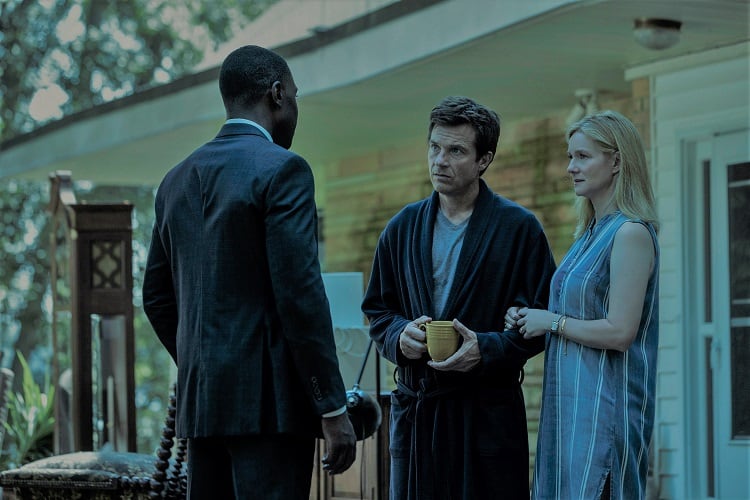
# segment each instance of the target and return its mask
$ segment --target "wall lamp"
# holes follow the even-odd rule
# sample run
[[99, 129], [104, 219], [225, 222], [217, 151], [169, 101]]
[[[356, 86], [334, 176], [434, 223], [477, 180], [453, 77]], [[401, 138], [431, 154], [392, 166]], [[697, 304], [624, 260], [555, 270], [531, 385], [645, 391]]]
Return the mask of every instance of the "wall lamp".
[[641, 45], [649, 49], [660, 50], [671, 47], [679, 41], [682, 22], [669, 19], [655, 18], [636, 18], [634, 22], [634, 36], [636, 41]]
[[599, 109], [597, 98], [598, 92], [593, 89], [577, 89], [574, 94], [576, 101], [572, 109], [566, 119], [566, 126], [569, 126], [586, 116], [597, 112]]

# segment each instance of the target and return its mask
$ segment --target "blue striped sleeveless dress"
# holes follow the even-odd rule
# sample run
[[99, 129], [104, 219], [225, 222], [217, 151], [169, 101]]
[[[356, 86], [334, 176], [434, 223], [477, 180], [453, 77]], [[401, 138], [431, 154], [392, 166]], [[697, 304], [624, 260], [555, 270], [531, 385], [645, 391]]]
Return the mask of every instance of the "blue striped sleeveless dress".
[[[645, 498], [648, 463], [648, 449], [654, 422], [654, 401], [658, 336], [658, 273], [659, 251], [655, 232], [652, 226], [644, 223], [652, 235], [656, 256], [654, 268], [649, 280], [637, 336], [627, 352], [590, 348], [548, 333], [545, 355], [544, 384], [532, 494], [535, 499], [599, 499], [608, 473], [611, 474], [611, 499], [629, 499]], [[610, 259], [615, 233], [628, 219], [618, 211], [604, 217], [596, 226], [590, 225], [585, 234], [576, 240], [562, 261], [551, 282], [550, 311], [586, 321], [607, 317], [610, 279]]]

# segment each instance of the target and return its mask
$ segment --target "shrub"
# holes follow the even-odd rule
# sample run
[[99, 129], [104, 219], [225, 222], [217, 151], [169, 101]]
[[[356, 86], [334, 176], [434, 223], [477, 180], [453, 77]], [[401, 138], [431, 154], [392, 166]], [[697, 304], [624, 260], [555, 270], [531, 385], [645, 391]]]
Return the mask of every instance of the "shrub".
[[0, 456], [0, 469], [14, 468], [40, 458], [52, 455], [52, 443], [54, 428], [54, 386], [50, 385], [49, 375], [45, 376], [43, 387], [39, 386], [34, 380], [28, 364], [21, 352], [17, 353], [22, 369], [22, 392], [9, 391], [8, 398], [8, 421], [3, 423], [6, 431], [7, 447]]

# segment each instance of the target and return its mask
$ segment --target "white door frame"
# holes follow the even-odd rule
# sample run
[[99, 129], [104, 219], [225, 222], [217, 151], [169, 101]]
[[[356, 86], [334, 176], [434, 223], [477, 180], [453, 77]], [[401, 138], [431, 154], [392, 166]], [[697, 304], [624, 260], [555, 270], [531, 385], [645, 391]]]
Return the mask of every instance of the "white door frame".
[[692, 437], [690, 449], [686, 447], [688, 468], [687, 481], [687, 491], [693, 496], [701, 495], [710, 498], [711, 485], [708, 470], [713, 470], [715, 463], [711, 450], [713, 446], [708, 428], [712, 425], [713, 405], [707, 406], [712, 386], [707, 376], [710, 372], [710, 356], [713, 333], [712, 325], [704, 319], [709, 313], [704, 292], [707, 288], [707, 267], [703, 234], [707, 223], [702, 201], [705, 195], [703, 184], [703, 173], [705, 162], [711, 160], [711, 137], [685, 139], [683, 146], [683, 163], [686, 167], [683, 179], [683, 191], [682, 210], [684, 223], [685, 281], [684, 305], [685, 317], [685, 340], [686, 435]]
[[731, 439], [731, 410], [729, 342], [729, 309], [728, 228], [726, 164], [735, 161], [750, 161], [747, 145], [749, 131], [741, 132], [744, 142], [737, 156], [738, 143], [732, 157], [728, 156], [728, 146], [739, 141], [737, 134], [707, 135], [684, 139], [682, 152], [684, 169], [682, 201], [685, 243], [685, 320], [686, 350], [685, 354], [686, 422], [688, 465], [687, 491], [695, 498], [744, 498], [750, 495], [750, 475], [747, 471], [750, 441]]
[[741, 326], [737, 321], [747, 321], [748, 317], [732, 318], [730, 288], [731, 269], [729, 264], [729, 226], [727, 165], [750, 162], [750, 132], [746, 129], [714, 137], [712, 158], [715, 166], [712, 170], [714, 180], [712, 184], [712, 211], [716, 225], [716, 237], [712, 238], [714, 247], [713, 264], [716, 285], [713, 290], [713, 304], [717, 345], [715, 349], [714, 362], [716, 405], [715, 430], [717, 498], [750, 498], [750, 436], [733, 436], [732, 405], [732, 382], [731, 337], [733, 328]]

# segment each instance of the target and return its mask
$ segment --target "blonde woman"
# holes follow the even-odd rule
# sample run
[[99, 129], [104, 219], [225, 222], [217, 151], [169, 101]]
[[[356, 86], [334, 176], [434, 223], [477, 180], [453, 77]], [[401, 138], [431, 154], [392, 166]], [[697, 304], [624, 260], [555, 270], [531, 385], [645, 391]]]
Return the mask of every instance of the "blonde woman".
[[508, 308], [505, 327], [516, 328], [527, 338], [546, 335], [544, 386], [532, 496], [536, 498], [636, 499], [645, 497], [649, 441], [653, 430], [655, 380], [658, 337], [658, 266], [659, 254], [654, 200], [641, 139], [633, 124], [618, 112], [606, 111], [588, 116], [571, 126], [567, 132], [569, 165], [567, 169], [578, 197], [579, 218], [574, 242], [552, 278], [549, 309]]

